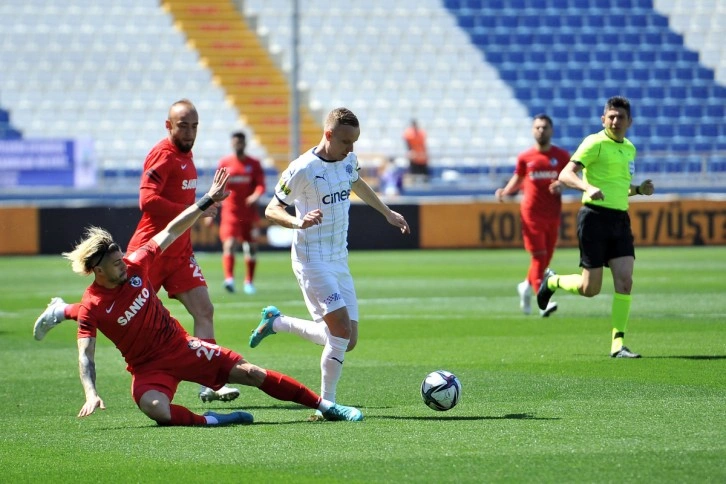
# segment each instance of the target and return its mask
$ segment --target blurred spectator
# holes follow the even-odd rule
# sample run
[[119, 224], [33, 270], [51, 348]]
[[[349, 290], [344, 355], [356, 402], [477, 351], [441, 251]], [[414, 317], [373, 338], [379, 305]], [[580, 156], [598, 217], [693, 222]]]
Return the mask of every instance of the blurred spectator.
[[405, 169], [400, 166], [399, 165], [394, 157], [390, 157], [379, 167], [379, 192], [386, 196], [396, 196], [401, 194], [403, 190], [403, 180]]
[[416, 181], [422, 180], [427, 181], [429, 176], [428, 155], [426, 145], [426, 134], [424, 130], [419, 127], [416, 120], [412, 118], [410, 126], [403, 132], [403, 138], [406, 143], [407, 149], [407, 156], [410, 162], [409, 171]]

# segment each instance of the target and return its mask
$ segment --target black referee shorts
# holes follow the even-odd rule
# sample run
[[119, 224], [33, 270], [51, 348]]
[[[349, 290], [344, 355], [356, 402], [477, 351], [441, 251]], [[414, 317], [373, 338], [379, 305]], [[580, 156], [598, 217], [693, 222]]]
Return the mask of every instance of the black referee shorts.
[[580, 267], [591, 269], [603, 267], [608, 267], [608, 261], [615, 258], [627, 256], [635, 256], [634, 245], [634, 239], [631, 228], [629, 212], [585, 204], [579, 209], [577, 220], [577, 231], [580, 253]]

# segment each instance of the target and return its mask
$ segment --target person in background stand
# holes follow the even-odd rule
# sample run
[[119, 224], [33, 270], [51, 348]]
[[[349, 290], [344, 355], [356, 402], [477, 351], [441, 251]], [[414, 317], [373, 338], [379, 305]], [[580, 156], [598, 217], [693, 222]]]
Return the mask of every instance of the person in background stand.
[[412, 119], [409, 127], [404, 130], [403, 136], [407, 149], [407, 156], [409, 160], [409, 173], [417, 180], [428, 181], [429, 175], [429, 168], [428, 163], [429, 161], [426, 140], [426, 132], [419, 127], [416, 120]]

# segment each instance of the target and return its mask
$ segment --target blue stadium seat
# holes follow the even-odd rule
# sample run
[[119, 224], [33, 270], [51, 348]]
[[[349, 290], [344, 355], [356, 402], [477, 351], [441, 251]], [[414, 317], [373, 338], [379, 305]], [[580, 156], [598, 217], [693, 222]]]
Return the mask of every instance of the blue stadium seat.
[[662, 83], [671, 79], [671, 69], [667, 67], [651, 67], [648, 71], [652, 73], [652, 79], [658, 83]]
[[548, 30], [559, 30], [562, 25], [562, 21], [561, 17], [554, 15], [544, 15], [541, 20], [542, 20], [542, 27]]
[[563, 121], [570, 117], [570, 110], [568, 106], [564, 105], [552, 105], [549, 109], [549, 114], [557, 128], [558, 120], [562, 120]]
[[683, 138], [690, 139], [696, 137], [696, 126], [692, 124], [686, 123], [678, 123], [676, 130], [676, 138]]
[[687, 99], [688, 95], [688, 89], [684, 86], [671, 85], [668, 90], [668, 96], [674, 99], [682, 100]]
[[721, 129], [722, 124], [710, 123], [703, 123], [698, 126], [698, 136], [706, 138], [718, 138], [721, 134]]
[[638, 106], [633, 108], [633, 116], [640, 118], [649, 119], [658, 117], [659, 113], [658, 104], [642, 103]]
[[683, 106], [683, 116], [686, 118], [691, 118], [696, 121], [704, 116], [704, 108], [700, 105], [687, 104]]
[[675, 122], [677, 118], [681, 117], [681, 104], [673, 104], [671, 105], [663, 104], [660, 109], [659, 117], [667, 118], [671, 122]]
[[[726, 145], [726, 134], [723, 127], [726, 88], [715, 83], [713, 70], [699, 65], [699, 55], [683, 46], [683, 37], [670, 29], [668, 19], [654, 10], [652, 0], [496, 0], [492, 2], [481, 0], [482, 10], [477, 16], [499, 17], [497, 34], [472, 37], [472, 41], [482, 43], [484, 50], [496, 43], [498, 54], [488, 55], [487, 60], [499, 68], [502, 79], [515, 89], [515, 94], [531, 112], [544, 109], [556, 118], [557, 138], [572, 143], [573, 150], [584, 136], [598, 127], [598, 118], [604, 102], [611, 95], [622, 94], [631, 99], [636, 120], [631, 133], [640, 151], [652, 149], [661, 151], [678, 150], [696, 153]], [[668, 169], [694, 171], [697, 163], [692, 160], [669, 164]], [[477, 17], [467, 0], [462, 0], [472, 12]], [[483, 25], [478, 18], [473, 25]]]
[[711, 118], [718, 119], [722, 121], [726, 115], [726, 110], [723, 103], [719, 103], [721, 104], [707, 105], [704, 108], [707, 116]]
[[675, 130], [674, 125], [670, 123], [664, 124], [659, 124], [655, 126], [655, 131], [654, 133], [655, 137], [664, 138], [672, 138], [675, 134]]

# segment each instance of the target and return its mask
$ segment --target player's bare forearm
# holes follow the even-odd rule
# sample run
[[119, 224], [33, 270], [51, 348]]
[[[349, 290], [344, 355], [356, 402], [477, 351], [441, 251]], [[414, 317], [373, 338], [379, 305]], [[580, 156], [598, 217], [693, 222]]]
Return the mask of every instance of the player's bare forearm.
[[356, 181], [352, 183], [352, 190], [357, 196], [367, 204], [388, 218], [391, 210], [378, 196], [372, 188], [368, 185], [366, 181], [359, 177]]
[[587, 191], [588, 185], [582, 180], [578, 174], [581, 169], [581, 165], [579, 163], [571, 161], [565, 167], [559, 174], [558, 179], [561, 183], [570, 188], [582, 191]]
[[82, 338], [78, 339], [79, 361], [79, 369], [80, 379], [87, 399], [99, 396], [96, 390], [95, 349], [95, 338]]
[[392, 210], [382, 201], [364, 179], [358, 178], [352, 185], [353, 192], [362, 200], [382, 214], [390, 224], [401, 229], [401, 233], [406, 234], [412, 233], [405, 218], [399, 213]]

